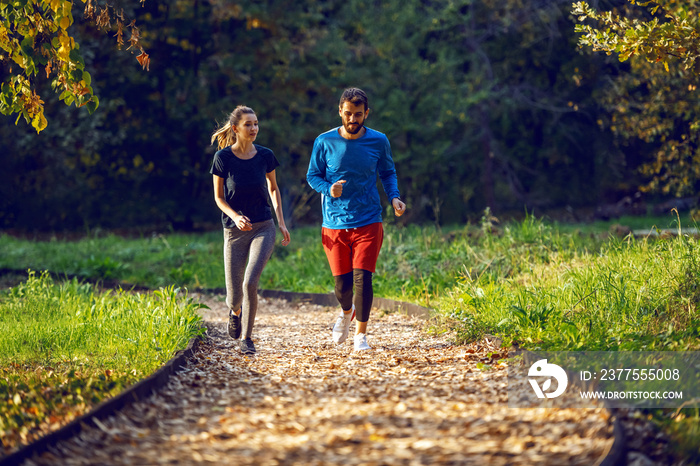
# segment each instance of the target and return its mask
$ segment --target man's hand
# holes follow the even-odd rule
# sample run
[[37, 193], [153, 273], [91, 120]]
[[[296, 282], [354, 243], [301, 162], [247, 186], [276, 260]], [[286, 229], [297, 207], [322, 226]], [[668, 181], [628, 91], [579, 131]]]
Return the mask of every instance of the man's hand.
[[406, 206], [404, 202], [403, 202], [398, 198], [394, 198], [392, 201], [392, 207], [394, 208], [395, 214], [398, 217], [402, 216], [406, 210]]
[[330, 193], [332, 197], [337, 198], [341, 196], [342, 194], [343, 188], [343, 184], [346, 183], [346, 180], [339, 180], [332, 185], [330, 189]]

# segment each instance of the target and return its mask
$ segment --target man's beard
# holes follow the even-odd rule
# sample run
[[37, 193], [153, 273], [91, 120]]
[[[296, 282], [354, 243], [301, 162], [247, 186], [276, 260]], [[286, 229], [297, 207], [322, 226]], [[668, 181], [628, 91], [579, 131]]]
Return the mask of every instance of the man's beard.
[[364, 125], [363, 123], [358, 123], [352, 124], [348, 123], [343, 125], [346, 131], [350, 134], [356, 134], [360, 132]]

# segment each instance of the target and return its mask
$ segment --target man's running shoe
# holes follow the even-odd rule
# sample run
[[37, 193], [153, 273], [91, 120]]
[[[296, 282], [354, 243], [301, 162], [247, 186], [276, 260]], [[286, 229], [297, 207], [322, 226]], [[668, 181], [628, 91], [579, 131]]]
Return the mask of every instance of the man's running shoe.
[[333, 341], [337, 344], [342, 344], [347, 338], [349, 333], [349, 329], [351, 321], [355, 318], [355, 306], [353, 305], [351, 312], [347, 314], [341, 311], [341, 313], [333, 327], [332, 331], [332, 335]]
[[354, 336], [354, 350], [357, 351], [362, 351], [371, 349], [372, 348], [368, 345], [367, 340], [366, 334], [362, 333], [361, 333]]

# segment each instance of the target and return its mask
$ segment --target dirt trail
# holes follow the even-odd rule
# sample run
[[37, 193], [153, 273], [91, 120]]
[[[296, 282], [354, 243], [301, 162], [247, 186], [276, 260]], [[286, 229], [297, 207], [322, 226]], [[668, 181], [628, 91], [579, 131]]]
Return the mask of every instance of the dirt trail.
[[[395, 313], [375, 312], [370, 324], [368, 341], [374, 350], [353, 354], [351, 340], [339, 347], [330, 342], [330, 326], [335, 317], [336, 309], [274, 300], [261, 300], [254, 338], [259, 354], [243, 357], [225, 331], [225, 306], [220, 298], [203, 298], [212, 309], [202, 313], [209, 326], [208, 338], [186, 369], [174, 376], [168, 386], [155, 395], [85, 429], [81, 434], [24, 464], [90, 465], [95, 464], [331, 464], [356, 465], [473, 464], [505, 464], [595, 465], [613, 443], [612, 429], [604, 409], [508, 409], [506, 394], [506, 371], [487, 355], [498, 349], [485, 343], [454, 347], [447, 338], [427, 335], [423, 321]], [[479, 370], [478, 364], [491, 363], [492, 370]]]

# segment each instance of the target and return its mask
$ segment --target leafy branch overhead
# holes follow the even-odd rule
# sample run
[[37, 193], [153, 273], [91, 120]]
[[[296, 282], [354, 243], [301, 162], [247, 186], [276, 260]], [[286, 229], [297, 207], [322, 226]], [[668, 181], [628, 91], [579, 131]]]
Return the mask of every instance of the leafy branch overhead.
[[[39, 132], [46, 128], [47, 122], [44, 113], [44, 102], [37, 90], [37, 81], [45, 72], [46, 80], [50, 79], [52, 87], [67, 105], [85, 106], [91, 114], [99, 106], [99, 100], [92, 90], [90, 73], [85, 70], [85, 64], [77, 43], [69, 30], [74, 21], [73, 14], [73, 2], [69, 0], [17, 0], [10, 2], [2, 0], [0, 4], [0, 66], [4, 70], [0, 94], [0, 113], [7, 115], [17, 114], [17, 123], [21, 116]], [[102, 30], [108, 31], [116, 29], [115, 37], [119, 46], [125, 45], [124, 31], [129, 30], [128, 49], [138, 50], [140, 54], [136, 58], [144, 69], [149, 69], [150, 60], [140, 43], [140, 33], [133, 20], [127, 24], [123, 11], [109, 5], [101, 6], [94, 0], [80, 0], [85, 4], [84, 17]]]
[[572, 12], [580, 23], [591, 20], [598, 25], [577, 24], [575, 28], [581, 35], [578, 42], [581, 47], [591, 46], [593, 50], [618, 55], [619, 60], [629, 62], [629, 71], [619, 75], [599, 100], [609, 112], [609, 120], [599, 119], [600, 124], [609, 128], [623, 146], [631, 146], [637, 141], [643, 142], [650, 152], [639, 168], [641, 175], [648, 181], [640, 189], [679, 197], [696, 195], [700, 186], [700, 128], [697, 117], [700, 112], [696, 91], [700, 83], [700, 20], [693, 0], [659, 0], [655, 2], [629, 0], [629, 4], [622, 4], [617, 10], [602, 13], [596, 12], [585, 2], [574, 3]]
[[[579, 46], [591, 46], [594, 51], [603, 51], [618, 54], [621, 62], [633, 56], [639, 56], [651, 62], [661, 62], [669, 72], [669, 61], [679, 60], [686, 70], [691, 70], [695, 73], [700, 73], [700, 37], [698, 30], [700, 19], [694, 8], [695, 1], [661, 0], [656, 2], [633, 0], [628, 1], [633, 5], [638, 5], [647, 8], [636, 12], [637, 17], [621, 14], [617, 11], [597, 12], [586, 1], [574, 2], [572, 12], [579, 22], [575, 28], [577, 33], [582, 33], [579, 39]], [[597, 25], [582, 24], [587, 20], [593, 20]]]

